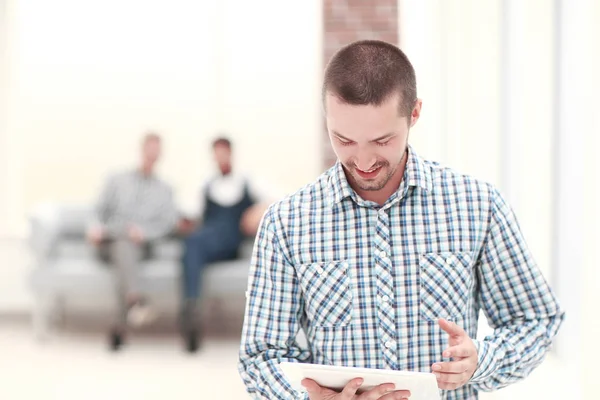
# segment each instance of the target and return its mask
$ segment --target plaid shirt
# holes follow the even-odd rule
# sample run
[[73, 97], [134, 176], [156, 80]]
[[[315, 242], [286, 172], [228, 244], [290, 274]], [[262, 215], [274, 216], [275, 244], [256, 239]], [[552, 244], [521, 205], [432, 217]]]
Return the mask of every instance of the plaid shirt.
[[104, 227], [111, 237], [120, 237], [126, 233], [129, 224], [133, 224], [139, 227], [147, 240], [155, 240], [167, 235], [173, 231], [177, 222], [178, 215], [173, 198], [172, 188], [166, 183], [154, 175], [146, 176], [136, 169], [112, 175], [106, 180], [95, 208], [96, 214], [91, 224]]
[[[448, 336], [436, 323], [437, 318], [446, 318], [461, 326], [473, 339], [478, 352], [479, 366], [468, 385], [453, 391], [440, 391], [443, 399], [477, 399], [477, 392], [497, 389], [522, 379], [541, 363], [565, 316], [529, 251], [510, 207], [492, 186], [420, 158], [411, 147], [401, 186], [382, 206], [362, 199], [351, 189], [339, 162], [312, 184], [272, 206], [265, 215], [256, 241], [252, 260], [245, 320], [240, 351], [239, 369], [248, 391], [254, 398], [277, 399], [305, 399], [307, 394], [294, 391], [279, 370], [278, 363], [284, 361], [383, 369], [430, 372], [432, 363], [443, 361], [442, 354], [448, 343]], [[495, 333], [483, 341], [475, 340], [481, 308]], [[295, 339], [302, 328], [310, 345], [303, 349]]]

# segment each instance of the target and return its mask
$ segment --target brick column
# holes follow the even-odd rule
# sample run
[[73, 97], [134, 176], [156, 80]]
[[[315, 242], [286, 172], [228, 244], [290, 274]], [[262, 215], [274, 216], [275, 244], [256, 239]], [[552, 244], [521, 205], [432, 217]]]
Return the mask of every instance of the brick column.
[[[398, 0], [323, 0], [324, 14], [324, 67], [333, 55], [339, 48], [356, 40], [373, 39], [386, 41], [398, 45], [398, 19], [397, 6]], [[323, 163], [325, 168], [329, 168], [335, 162], [336, 158], [331, 148], [328, 136], [324, 127], [323, 144], [324, 148], [323, 155]]]

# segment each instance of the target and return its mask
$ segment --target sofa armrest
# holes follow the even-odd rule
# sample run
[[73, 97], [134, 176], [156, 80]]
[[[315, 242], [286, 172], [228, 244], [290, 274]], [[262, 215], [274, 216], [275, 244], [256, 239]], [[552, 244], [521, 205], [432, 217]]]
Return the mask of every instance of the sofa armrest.
[[46, 206], [41, 207], [32, 214], [29, 219], [30, 229], [29, 245], [34, 255], [37, 264], [39, 265], [44, 261], [50, 258], [61, 233], [58, 209], [55, 207]]

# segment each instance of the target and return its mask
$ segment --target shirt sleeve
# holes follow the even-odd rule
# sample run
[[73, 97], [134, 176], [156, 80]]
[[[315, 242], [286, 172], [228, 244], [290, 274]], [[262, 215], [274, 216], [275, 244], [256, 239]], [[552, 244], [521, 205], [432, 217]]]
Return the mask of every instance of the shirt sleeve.
[[302, 349], [297, 342], [296, 336], [301, 328], [299, 322], [304, 311], [300, 288], [293, 266], [285, 252], [280, 228], [275, 221], [273, 207], [270, 207], [261, 222], [254, 248], [251, 264], [247, 296], [246, 311], [240, 349], [239, 371], [248, 392], [254, 399], [308, 399], [307, 394], [295, 391], [285, 379], [278, 365], [281, 362], [310, 362], [311, 356], [309, 350]]
[[198, 191], [197, 196], [197, 204], [195, 212], [195, 217], [192, 219], [195, 219], [199, 221], [204, 217], [204, 213], [206, 209], [206, 203], [207, 193], [209, 189], [208, 187], [208, 183], [204, 183]]
[[474, 341], [478, 352], [478, 367], [471, 381], [476, 390], [489, 391], [499, 389], [524, 378], [542, 362], [564, 318], [564, 313], [529, 251], [512, 210], [495, 189], [489, 228], [477, 271], [480, 288], [480, 296], [478, 300], [494, 332], [482, 341]]
[[110, 218], [113, 211], [113, 206], [116, 194], [117, 176], [111, 175], [104, 182], [96, 202], [92, 219], [90, 225], [94, 227], [101, 227], [108, 228]]
[[194, 220], [200, 220], [203, 216], [204, 211], [206, 207], [206, 192], [208, 184], [208, 180], [206, 180], [194, 191], [193, 196], [187, 196], [186, 201], [182, 205], [182, 213], [184, 217]]

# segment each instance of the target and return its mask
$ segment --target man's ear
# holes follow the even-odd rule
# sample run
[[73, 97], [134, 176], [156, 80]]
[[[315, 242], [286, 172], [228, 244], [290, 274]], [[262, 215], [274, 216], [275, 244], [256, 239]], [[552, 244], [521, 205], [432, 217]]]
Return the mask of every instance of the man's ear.
[[413, 127], [419, 119], [422, 107], [422, 101], [421, 99], [417, 99], [414, 106], [410, 116], [410, 127]]

